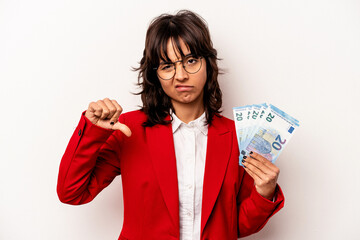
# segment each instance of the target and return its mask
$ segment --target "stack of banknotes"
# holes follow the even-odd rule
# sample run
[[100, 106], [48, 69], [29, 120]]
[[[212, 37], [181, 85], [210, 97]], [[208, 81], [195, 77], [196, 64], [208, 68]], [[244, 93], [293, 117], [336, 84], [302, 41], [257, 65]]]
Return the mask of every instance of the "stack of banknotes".
[[299, 125], [299, 121], [287, 114], [283, 111], [271, 104], [262, 103], [264, 104], [261, 104], [248, 105], [240, 107], [234, 107], [233, 110], [235, 124], [237, 137], [240, 153], [239, 164], [242, 165], [243, 156], [248, 155], [251, 151], [259, 153], [270, 161], [274, 163], [290, 139]]

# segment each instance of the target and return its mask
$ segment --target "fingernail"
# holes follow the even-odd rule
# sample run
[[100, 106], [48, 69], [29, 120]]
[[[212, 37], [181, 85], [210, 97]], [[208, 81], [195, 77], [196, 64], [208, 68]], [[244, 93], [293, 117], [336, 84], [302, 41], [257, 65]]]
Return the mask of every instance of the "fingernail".
[[242, 163], [245, 163], [245, 160], [242, 160]]
[[242, 166], [245, 168], [246, 168], [246, 166]]
[[247, 157], [248, 156], [244, 156], [243, 159], [246, 159]]
[[110, 121], [110, 125], [114, 125], [114, 124], [113, 120], [111, 123]]
[[252, 150], [250, 153], [251, 154], [253, 154]]

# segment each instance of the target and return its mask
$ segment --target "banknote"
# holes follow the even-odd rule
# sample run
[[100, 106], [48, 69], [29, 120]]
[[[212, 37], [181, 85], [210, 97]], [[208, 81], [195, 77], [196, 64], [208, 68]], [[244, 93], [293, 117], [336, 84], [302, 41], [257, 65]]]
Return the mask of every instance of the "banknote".
[[[253, 136], [254, 132], [257, 128], [258, 125], [259, 127], [259, 123], [261, 120], [264, 113], [265, 115], [265, 111], [267, 107], [266, 103], [262, 104], [256, 105], [252, 105], [250, 123], [249, 121], [248, 127], [246, 133], [246, 138], [247, 140]], [[245, 145], [246, 143], [248, 141], [245, 141]]]
[[[241, 159], [242, 161], [243, 156], [247, 155], [252, 151], [259, 153], [270, 161], [274, 163], [293, 135], [295, 131], [299, 126], [299, 121], [292, 117], [288, 114], [271, 104], [264, 104], [266, 103], [258, 105], [248, 105], [244, 107], [239, 107], [233, 108], [236, 131], [240, 153], [239, 160], [239, 164], [242, 165]], [[248, 119], [242, 119], [238, 116], [248, 116]]]
[[242, 142], [245, 142], [245, 135], [246, 137], [245, 131], [247, 130], [248, 124], [250, 120], [251, 108], [252, 106], [250, 105], [246, 105], [248, 106], [237, 107], [233, 108], [234, 119], [235, 121], [236, 132], [238, 139], [238, 144], [240, 149], [242, 145]]

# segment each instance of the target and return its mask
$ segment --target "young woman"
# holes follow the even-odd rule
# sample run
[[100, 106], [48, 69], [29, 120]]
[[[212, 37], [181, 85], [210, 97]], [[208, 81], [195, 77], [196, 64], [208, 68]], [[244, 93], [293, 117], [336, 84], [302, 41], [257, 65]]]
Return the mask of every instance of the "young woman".
[[236, 239], [259, 231], [271, 216], [283, 206], [284, 198], [280, 188], [276, 183], [279, 172], [277, 167], [258, 154], [252, 153], [244, 159], [244, 168], [238, 165], [239, 152], [233, 121], [219, 115], [222, 102], [222, 97], [218, 82], [217, 52], [213, 47], [207, 26], [202, 18], [190, 11], [181, 11], [174, 15], [162, 15], [154, 19], [148, 28], [144, 52], [139, 67], [139, 84], [141, 88], [142, 109], [122, 114], [122, 108], [115, 100], [105, 99], [90, 103], [88, 109], [84, 112], [61, 161], [57, 189], [59, 198], [62, 202], [76, 205], [88, 203], [118, 175], [122, 176], [124, 205], [124, 223], [119, 239]]

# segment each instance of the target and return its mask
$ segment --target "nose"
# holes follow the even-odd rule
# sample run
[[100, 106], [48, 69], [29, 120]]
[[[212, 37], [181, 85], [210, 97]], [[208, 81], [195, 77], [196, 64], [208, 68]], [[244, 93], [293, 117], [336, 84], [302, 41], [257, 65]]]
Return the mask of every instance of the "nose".
[[175, 74], [174, 78], [179, 81], [183, 81], [188, 79], [189, 75], [188, 74], [185, 70], [182, 63], [181, 62], [177, 62], [179, 63], [175, 64]]

